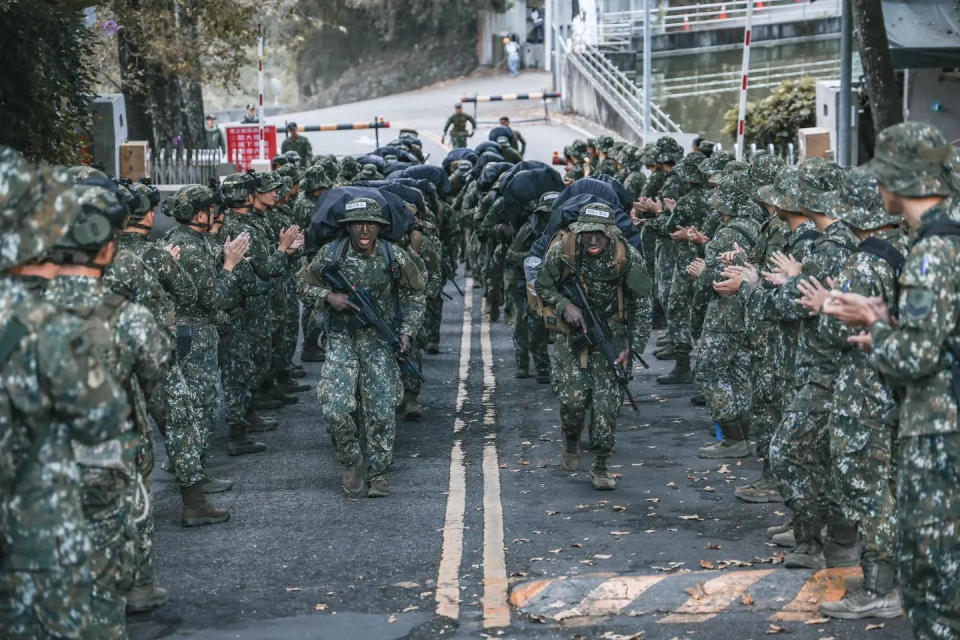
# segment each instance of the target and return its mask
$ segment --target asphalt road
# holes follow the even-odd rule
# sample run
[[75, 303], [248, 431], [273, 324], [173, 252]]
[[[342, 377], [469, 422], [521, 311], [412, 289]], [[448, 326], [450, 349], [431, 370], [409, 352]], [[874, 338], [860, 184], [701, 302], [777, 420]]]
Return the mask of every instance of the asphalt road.
[[[817, 600], [843, 596], [844, 576], [784, 570], [763, 529], [786, 520], [783, 505], [748, 505], [733, 498], [733, 487], [759, 474], [758, 460], [704, 461], [695, 450], [713, 435], [707, 412], [690, 404], [693, 386], [661, 387], [654, 380], [672, 365], [654, 360], [652, 339], [645, 357], [654, 369], [637, 372], [631, 387], [641, 405], [639, 416], [624, 405], [613, 463], [620, 476], [616, 492], [594, 492], [585, 471], [573, 475], [560, 469], [559, 411], [548, 385], [515, 379], [510, 326], [485, 321], [480, 294], [460, 277], [468, 295], [445, 304], [441, 354], [425, 357], [424, 416], [419, 422], [399, 422], [390, 498], [346, 500], [340, 487], [340, 475], [313, 391], [298, 395], [301, 401], [275, 413], [280, 429], [261, 435], [269, 449], [261, 455], [227, 458], [223, 425], [214, 446], [214, 469], [235, 482], [233, 490], [210, 499], [232, 513], [228, 524], [188, 529], [179, 527], [179, 502], [172, 477], [160, 470], [164, 451], [160, 446], [154, 483], [158, 579], [171, 595], [166, 607], [128, 618], [133, 638], [371, 639], [498, 638], [695, 638], [741, 640], [782, 633], [801, 640], [911, 638], [906, 620], [886, 621], [882, 628], [867, 630], [868, 621], [818, 621]], [[546, 87], [545, 74], [528, 73], [516, 78], [474, 78], [377, 100], [286, 116], [302, 125], [363, 120], [377, 115], [420, 130], [425, 152], [440, 159], [439, 132], [459, 94], [535, 91]], [[557, 120], [519, 127], [530, 143], [527, 157], [544, 160], [583, 132]], [[370, 130], [308, 134], [317, 153], [359, 153], [373, 148]], [[529, 104], [481, 104], [480, 119], [531, 114]], [[308, 363], [306, 383], [316, 384], [321, 365]]]

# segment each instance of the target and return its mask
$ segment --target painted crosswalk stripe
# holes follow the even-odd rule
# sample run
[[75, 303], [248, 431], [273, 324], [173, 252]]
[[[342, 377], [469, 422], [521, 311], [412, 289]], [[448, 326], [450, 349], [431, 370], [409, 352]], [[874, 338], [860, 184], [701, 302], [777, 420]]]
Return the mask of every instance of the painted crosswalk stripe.
[[[464, 518], [466, 497], [464, 455], [461, 439], [457, 439], [452, 443], [448, 491], [440, 560], [435, 598], [437, 615], [455, 619], [459, 616], [460, 594], [459, 572], [462, 559]], [[464, 301], [456, 402], [456, 414], [453, 431], [456, 435], [464, 429], [462, 411], [467, 395], [467, 384], [471, 351], [473, 299], [473, 280], [468, 277], [465, 282], [465, 291], [469, 292]]]
[[773, 573], [773, 569], [766, 570], [745, 571], [726, 574], [710, 580], [702, 585], [704, 595], [699, 594], [693, 595], [679, 608], [673, 613], [657, 621], [662, 624], [673, 623], [686, 623], [703, 622], [714, 617], [735, 601], [752, 585], [763, 578]]
[[818, 609], [820, 602], [841, 600], [846, 592], [846, 579], [862, 577], [862, 571], [860, 567], [834, 568], [821, 570], [816, 573], [807, 581], [793, 600], [778, 612], [769, 617], [770, 621], [803, 621], [820, 616]]
[[595, 615], [610, 615], [619, 613], [649, 589], [663, 580], [666, 575], [651, 575], [647, 576], [627, 576], [611, 578], [592, 590], [581, 602], [577, 607], [580, 611], [587, 611]]

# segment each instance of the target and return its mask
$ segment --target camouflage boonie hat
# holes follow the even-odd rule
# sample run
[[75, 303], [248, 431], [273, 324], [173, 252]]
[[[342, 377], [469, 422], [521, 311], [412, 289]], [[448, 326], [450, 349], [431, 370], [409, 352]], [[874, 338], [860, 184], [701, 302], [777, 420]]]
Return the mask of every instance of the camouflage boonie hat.
[[746, 215], [742, 211], [750, 201], [751, 184], [747, 172], [742, 171], [734, 173], [725, 173], [719, 179], [717, 188], [708, 199], [708, 204], [716, 209], [719, 213], [736, 217], [740, 215]]
[[919, 122], [904, 122], [884, 129], [877, 135], [874, 157], [862, 166], [863, 170], [873, 176], [884, 187], [897, 194], [908, 197], [946, 196], [957, 190], [960, 185], [956, 175], [952, 175], [951, 165], [955, 165], [957, 151], [935, 126]]
[[610, 150], [610, 154], [619, 159], [620, 153], [623, 149], [629, 146], [628, 143], [622, 140], [616, 140]]
[[581, 155], [585, 154], [589, 143], [581, 139], [575, 139], [570, 145], [573, 151]]
[[799, 174], [799, 167], [784, 166], [780, 171], [772, 184], [764, 185], [758, 189], [755, 197], [762, 202], [772, 205], [782, 210], [794, 213], [800, 213], [800, 206], [797, 199], [799, 188], [798, 182]]
[[685, 158], [683, 162], [679, 163], [674, 169], [674, 173], [679, 177], [681, 181], [699, 186], [704, 186], [707, 182], [707, 178], [698, 164]]
[[810, 211], [833, 217], [833, 213], [829, 207], [825, 207], [818, 197], [823, 193], [840, 189], [844, 181], [844, 173], [842, 168], [835, 163], [819, 158], [814, 158], [804, 161], [800, 166], [798, 180], [798, 202], [804, 208]]
[[539, 199], [537, 200], [535, 208], [534, 207], [535, 212], [550, 212], [554, 203], [559, 196], [559, 192], [549, 191], [541, 195]]
[[592, 137], [591, 138], [587, 138], [585, 142], [585, 147], [587, 148], [591, 147], [596, 148], [597, 144], [597, 139]]
[[753, 189], [750, 194], [756, 198], [760, 187], [771, 184], [774, 182], [781, 169], [785, 166], [785, 162], [778, 157], [765, 153], [754, 155], [749, 168], [749, 174], [750, 178], [753, 183]]
[[283, 154], [277, 154], [272, 158], [271, 163], [272, 168], [278, 168], [288, 163], [289, 159]]
[[256, 177], [250, 173], [234, 173], [225, 177], [221, 185], [221, 191], [228, 206], [234, 206], [245, 203], [249, 195], [256, 193], [257, 183]]
[[45, 252], [66, 230], [75, 213], [79, 209], [76, 194], [72, 188], [73, 178], [67, 169], [50, 166], [35, 166], [14, 149], [0, 145], [0, 269], [6, 269], [20, 264]]
[[511, 144], [510, 139], [506, 136], [500, 136], [496, 138], [496, 143], [501, 146], [507, 146]]
[[847, 171], [844, 182], [839, 189], [821, 194], [818, 198], [819, 210], [831, 212], [831, 217], [837, 218], [858, 229], [865, 230], [877, 229], [889, 225], [902, 223], [903, 219], [898, 215], [889, 214], [884, 208], [882, 197], [878, 189], [878, 182], [874, 177], [861, 170]]
[[615, 220], [616, 214], [613, 208], [608, 205], [600, 203], [593, 203], [585, 205], [579, 210], [579, 214], [576, 222], [572, 223], [569, 228], [574, 233], [580, 233], [600, 231], [608, 234], [612, 229], [618, 229], [615, 225]]
[[355, 168], [359, 171], [360, 166], [356, 157], [347, 155], [343, 157], [340, 161], [340, 166], [341, 170], [345, 168]]
[[702, 140], [698, 146], [698, 151], [702, 153], [707, 158], [711, 157], [714, 151], [716, 143], [712, 141], [708, 140]]
[[456, 167], [456, 172], [463, 174], [470, 172], [473, 166], [468, 160], [459, 160]]
[[82, 180], [93, 179], [109, 180], [109, 177], [102, 171], [93, 167], [85, 165], [81, 165], [70, 168], [70, 172], [73, 174], [74, 181], [78, 182]]
[[308, 168], [305, 172], [301, 181], [301, 190], [308, 193], [321, 189], [328, 189], [333, 187], [333, 182], [328, 176], [323, 167], [314, 165]]
[[364, 164], [360, 173], [360, 176], [367, 178], [372, 178], [376, 176], [378, 172], [376, 165], [370, 163], [368, 164]]
[[732, 155], [726, 152], [717, 152], [701, 164], [701, 169], [707, 177], [709, 182], [715, 182], [714, 178], [719, 174], [723, 173], [727, 165], [735, 161]]
[[289, 150], [285, 152], [284, 151], [283, 156], [287, 158], [288, 163], [295, 165], [296, 167], [300, 166], [302, 159], [300, 155], [297, 151], [293, 150]]
[[700, 165], [707, 158], [704, 154], [698, 151], [688, 153], [683, 157], [682, 162], [689, 162]]
[[345, 214], [339, 221], [340, 225], [345, 226], [352, 223], [363, 222], [373, 222], [386, 226], [390, 225], [389, 221], [383, 217], [380, 205], [376, 200], [361, 197], [353, 199], [347, 202], [345, 206]]
[[656, 147], [655, 143], [651, 142], [644, 145], [642, 150], [641, 157], [643, 164], [647, 165], [656, 163]]
[[257, 193], [264, 193], [278, 190], [282, 184], [281, 176], [277, 172], [256, 173], [257, 181]]
[[289, 177], [295, 183], [301, 181], [304, 171], [291, 163], [278, 168], [275, 172], [282, 177]]
[[292, 178], [284, 175], [285, 176], [281, 176], [281, 186], [277, 190], [277, 195], [278, 199], [282, 199], [286, 197], [293, 189], [294, 182]]
[[657, 140], [655, 146], [655, 154], [656, 162], [663, 163], [676, 164], [683, 158], [684, 150], [676, 140], [668, 136], [664, 136]]
[[595, 142], [595, 146], [598, 150], [606, 153], [608, 151], [612, 148], [614, 144], [614, 139], [610, 136], [603, 135], [596, 138]]

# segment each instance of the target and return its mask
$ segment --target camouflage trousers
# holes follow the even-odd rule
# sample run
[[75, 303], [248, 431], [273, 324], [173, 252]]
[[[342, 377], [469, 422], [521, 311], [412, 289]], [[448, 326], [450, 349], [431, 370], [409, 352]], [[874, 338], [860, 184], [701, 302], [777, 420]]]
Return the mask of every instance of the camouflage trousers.
[[253, 363], [252, 375], [249, 384], [249, 388], [254, 391], [261, 387], [267, 379], [270, 373], [272, 361], [271, 352], [272, 347], [273, 317], [270, 304], [271, 297], [269, 294], [247, 298], [245, 326], [249, 341], [251, 362]]
[[79, 639], [89, 637], [85, 633], [90, 623], [92, 586], [87, 565], [65, 566], [50, 570], [26, 571], [14, 569], [4, 564], [0, 569], [0, 637], [11, 640], [31, 640], [45, 638]]
[[[401, 370], [401, 378], [405, 392], [418, 396], [421, 390], [422, 383], [421, 380], [411, 373], [405, 370]], [[424, 351], [419, 339], [417, 339], [411, 349], [409, 356], [410, 360], [417, 366], [419, 370], [423, 371], [423, 361]]]
[[463, 134], [451, 133], [450, 136], [451, 144], [452, 148], [463, 148], [467, 146], [468, 137], [465, 131]]
[[[136, 553], [133, 582], [134, 586], [140, 586], [152, 584], [155, 580], [156, 575], [154, 546], [155, 534], [155, 525], [152, 506], [148, 502], [146, 510], [139, 514], [137, 522], [137, 532]], [[152, 496], [152, 476], [148, 475], [140, 478], [147, 496]]]
[[699, 340], [695, 372], [695, 381], [704, 395], [713, 420], [718, 423], [740, 422], [741, 426], [746, 426], [743, 422], [747, 418], [752, 400], [752, 390], [750, 378], [750, 356], [742, 347], [743, 336], [738, 333], [704, 331]]
[[467, 232], [466, 263], [469, 271], [478, 284], [483, 285], [483, 268], [482, 270], [484, 244], [479, 239], [475, 231], [472, 229]]
[[645, 225], [640, 229], [641, 237], [641, 245], [645, 268], [647, 272], [651, 277], [655, 277], [656, 269], [656, 257], [657, 233], [652, 229]]
[[781, 420], [783, 411], [783, 394], [779, 376], [784, 375], [776, 361], [771, 358], [770, 348], [765, 348], [762, 352], [752, 352], [750, 366], [753, 394], [750, 412], [750, 434], [756, 440], [758, 456], [767, 460], [771, 438]]
[[251, 348], [248, 335], [244, 330], [241, 318], [237, 317], [230, 328], [219, 332], [220, 339], [219, 350], [221, 366], [221, 383], [223, 390], [226, 419], [227, 423], [237, 423], [242, 421], [250, 410], [252, 396], [250, 384], [254, 368], [251, 355]]
[[552, 390], [560, 402], [561, 424], [565, 436], [578, 438], [583, 430], [587, 409], [591, 410], [592, 417], [590, 433], [590, 444], [597, 456], [609, 456], [614, 448], [617, 419], [623, 399], [623, 393], [612, 370], [599, 349], [588, 349], [585, 368], [581, 366], [582, 362], [579, 353], [574, 353], [569, 344], [569, 337], [563, 334], [556, 334], [551, 383]]
[[900, 580], [906, 607], [916, 640], [944, 640], [960, 638], [960, 433], [951, 433], [916, 436], [899, 436], [898, 505], [902, 534], [902, 545], [900, 555]]
[[212, 324], [195, 327], [192, 341], [188, 352], [180, 361], [187, 392], [186, 396], [170, 397], [171, 411], [176, 410], [172, 406], [174, 402], [186, 404], [185, 411], [192, 419], [201, 438], [200, 449], [205, 453], [213, 431], [217, 401], [218, 353], [219, 335]]
[[798, 543], [819, 539], [821, 529], [827, 518], [840, 515], [835, 505], [836, 491], [832, 478], [834, 472], [830, 467], [828, 427], [829, 412], [824, 411], [799, 410], [794, 407], [788, 406], [780, 423], [774, 433], [769, 446], [769, 460], [772, 472], [777, 481], [786, 505], [792, 512], [795, 532]]
[[690, 320], [692, 303], [695, 289], [693, 280], [685, 272], [685, 267], [693, 258], [687, 254], [678, 259], [669, 289], [670, 295], [666, 311], [667, 331], [675, 352], [680, 355], [689, 355], [692, 349]]
[[308, 305], [304, 304], [302, 307], [300, 317], [300, 323], [303, 329], [304, 340], [303, 341], [303, 348], [308, 349], [313, 349], [318, 347], [321, 333], [322, 322], [315, 310], [311, 309]]
[[857, 524], [861, 549], [861, 559], [864, 566], [881, 563], [891, 566], [895, 565], [899, 540], [899, 529], [894, 491], [894, 428], [889, 425], [871, 425], [846, 416], [831, 414], [828, 425], [830, 450], [839, 504], [846, 521]]
[[[330, 332], [327, 356], [322, 368], [317, 390], [326, 429], [332, 437], [338, 460], [344, 466], [358, 464], [365, 459], [369, 478], [385, 473], [392, 463], [396, 427], [395, 410], [402, 398], [403, 387], [393, 349], [382, 342], [375, 331], [369, 328], [358, 330], [354, 335], [347, 332]], [[361, 441], [366, 438], [366, 457], [361, 448]]]
[[539, 375], [549, 375], [550, 367], [550, 360], [548, 352], [548, 335], [542, 318], [538, 317], [529, 307], [524, 297], [515, 303], [515, 308], [518, 309], [514, 328], [513, 339], [515, 350], [515, 362], [518, 371], [529, 371], [529, 364], [532, 355], [535, 372]]
[[296, 350], [296, 346], [299, 339], [300, 329], [300, 304], [299, 299], [296, 294], [296, 285], [294, 281], [294, 274], [290, 273], [286, 279], [286, 302], [284, 320], [285, 327], [284, 340], [284, 370], [289, 370], [292, 365], [292, 361]]
[[286, 286], [285, 277], [273, 281], [273, 290], [271, 294], [270, 322], [272, 326], [270, 338], [271, 340], [270, 371], [268, 375], [268, 382], [274, 381], [277, 375], [287, 368], [284, 350], [287, 330], [286, 323]]
[[668, 313], [673, 278], [677, 265], [677, 251], [676, 244], [671, 238], [657, 237], [656, 242], [656, 249], [654, 279], [656, 286], [655, 294], [665, 312]]
[[189, 387], [179, 363], [174, 363], [170, 368], [161, 386], [149, 400], [152, 415], [163, 438], [171, 470], [181, 488], [201, 482], [205, 476], [203, 468], [203, 438], [194, 417], [194, 403], [196, 390]]
[[691, 334], [694, 340], [700, 340], [707, 309], [711, 298], [711, 293], [700, 289], [696, 289], [691, 303], [690, 312], [690, 326]]
[[132, 476], [115, 469], [94, 467], [82, 467], [83, 499], [84, 510], [92, 547], [88, 562], [93, 583], [89, 632], [90, 638], [126, 638], [125, 618], [126, 594], [133, 586], [136, 552], [137, 530], [134, 511], [136, 472]]
[[426, 302], [423, 325], [420, 332], [426, 345], [439, 345], [443, 305], [443, 299], [441, 294], [427, 300]]

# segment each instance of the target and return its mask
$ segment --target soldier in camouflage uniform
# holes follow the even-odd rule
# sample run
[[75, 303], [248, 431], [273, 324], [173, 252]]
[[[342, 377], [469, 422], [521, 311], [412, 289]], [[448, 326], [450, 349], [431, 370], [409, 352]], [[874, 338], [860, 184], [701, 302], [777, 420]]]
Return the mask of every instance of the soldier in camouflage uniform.
[[[473, 117], [463, 112], [462, 103], [455, 103], [454, 107], [455, 111], [448, 119], [444, 126], [442, 140], [450, 129], [451, 143], [452, 148], [461, 148], [466, 147], [467, 142], [467, 138], [473, 135], [476, 129], [476, 122]], [[467, 129], [467, 123], [471, 124], [472, 128], [469, 132]]]
[[[839, 373], [834, 385], [828, 425], [829, 445], [839, 504], [847, 520], [857, 525], [861, 547], [860, 561], [864, 576], [862, 588], [848, 591], [842, 600], [821, 604], [821, 612], [837, 618], [896, 617], [903, 614], [902, 601], [896, 587], [895, 559], [899, 535], [895, 510], [893, 451], [898, 409], [894, 389], [870, 363], [868, 355], [847, 340], [858, 332], [825, 315], [819, 318], [822, 333], [841, 353]], [[857, 171], [848, 172], [841, 189], [821, 195], [822, 206], [848, 222], [861, 242], [856, 252], [848, 256], [836, 285], [843, 291], [882, 299], [891, 317], [895, 316], [896, 282], [906, 246], [906, 237], [897, 226], [902, 219], [884, 211], [875, 179]], [[819, 314], [830, 293], [819, 282], [806, 281], [799, 284], [805, 295], [800, 303]]]
[[534, 289], [546, 308], [554, 310], [554, 317], [566, 321], [569, 333], [556, 334], [552, 379], [553, 390], [561, 405], [561, 418], [564, 437], [563, 468], [575, 472], [579, 465], [579, 444], [587, 407], [591, 407], [592, 417], [591, 444], [596, 456], [591, 467], [590, 475], [593, 488], [600, 490], [614, 489], [616, 484], [606, 462], [613, 451], [617, 417], [624, 397], [612, 368], [599, 349], [587, 346], [578, 352], [573, 351], [571, 344], [583, 321], [582, 312], [562, 293], [563, 282], [573, 276], [572, 267], [577, 269], [592, 306], [599, 316], [610, 320], [613, 345], [619, 354], [617, 364], [623, 369], [629, 369], [631, 347], [642, 351], [651, 330], [651, 282], [643, 267], [639, 254], [625, 241], [614, 223], [614, 210], [600, 203], [583, 206], [576, 223], [554, 238], [539, 270]]
[[[759, 480], [735, 489], [737, 498], [752, 502], [778, 502], [782, 500], [777, 483], [770, 470], [769, 457], [769, 442], [781, 420], [786, 399], [792, 394], [799, 321], [791, 315], [782, 317], [768, 295], [751, 295], [754, 285], [742, 282], [740, 266], [732, 266], [722, 274], [729, 279], [717, 285], [716, 289], [723, 295], [738, 295], [747, 315], [749, 325], [766, 323], [769, 327], [761, 357], [753, 357], [751, 378], [754, 382], [754, 401], [751, 410], [750, 431], [757, 444], [757, 453], [764, 461], [764, 472]], [[804, 263], [818, 234], [812, 221], [801, 213], [798, 201], [798, 167], [785, 167], [780, 170], [773, 184], [759, 187], [753, 196], [772, 214], [776, 216], [787, 226], [782, 243], [771, 230], [771, 225], [761, 226], [761, 238], [757, 253], [764, 271], [774, 271], [773, 255], [777, 250]], [[775, 288], [769, 282], [763, 281], [764, 292], [771, 295]]]
[[0, 286], [5, 294], [0, 299], [0, 406], [7, 408], [0, 415], [0, 636], [7, 638], [88, 638], [91, 611], [91, 578], [87, 562], [91, 547], [84, 520], [78, 471], [70, 441], [90, 446], [111, 440], [125, 429], [129, 409], [125, 391], [90, 351], [110, 348], [109, 336], [91, 333], [82, 318], [60, 311], [42, 300], [28, 280], [48, 281], [58, 271], [55, 263], [30, 261], [45, 252], [63, 235], [79, 208], [71, 177], [65, 170], [33, 166], [12, 149], [0, 146], [0, 248]]
[[297, 124], [294, 122], [287, 123], [287, 136], [281, 144], [281, 153], [285, 153], [289, 151], [296, 151], [299, 155], [300, 161], [303, 166], [309, 166], [312, 162], [312, 148], [311, 144], [307, 138], [299, 133]]
[[646, 182], [646, 176], [643, 172], [642, 151], [633, 145], [628, 145], [622, 150], [620, 161], [623, 167], [624, 174], [622, 178], [618, 178], [633, 201], [638, 200], [642, 195]]
[[[181, 189], [165, 203], [167, 211], [179, 223], [166, 235], [166, 242], [179, 248], [181, 267], [197, 289], [197, 297], [195, 303], [177, 304], [176, 343], [177, 355], [190, 395], [182, 398], [175, 390], [166, 389], [171, 413], [175, 404], [186, 404], [201, 437], [200, 450], [190, 452], [191, 458], [206, 456], [207, 444], [213, 429], [219, 359], [219, 337], [213, 320], [220, 310], [234, 308], [241, 294], [234, 269], [242, 262], [250, 242], [248, 237], [241, 235], [225, 241], [223, 263], [219, 261], [211, 242], [210, 233], [219, 198], [210, 188], [199, 185], [189, 185]], [[229, 518], [229, 512], [215, 508], [205, 500], [203, 483], [181, 484], [180, 491], [184, 506], [180, 522], [186, 527], [222, 522]], [[235, 443], [246, 439], [246, 433], [237, 433], [238, 425], [231, 425], [230, 441]], [[228, 453], [234, 448], [228, 443]]]
[[550, 383], [550, 361], [548, 351], [548, 338], [546, 329], [540, 316], [529, 307], [526, 298], [526, 284], [524, 268], [524, 262], [533, 244], [545, 232], [553, 203], [560, 194], [556, 192], [546, 192], [537, 200], [529, 204], [533, 210], [528, 219], [519, 228], [507, 252], [505, 261], [507, 266], [513, 274], [516, 283], [511, 289], [515, 298], [515, 307], [517, 311], [513, 339], [515, 348], [516, 378], [526, 378], [530, 377], [529, 364], [532, 355], [537, 382], [544, 384]]
[[669, 232], [671, 239], [675, 244], [677, 257], [670, 287], [670, 295], [667, 307], [667, 328], [676, 361], [675, 368], [667, 375], [656, 378], [659, 384], [679, 384], [693, 382], [690, 364], [691, 338], [690, 315], [695, 289], [693, 280], [686, 274], [684, 267], [698, 257], [697, 245], [686, 239], [679, 240], [678, 230], [693, 227], [700, 229], [711, 210], [707, 202], [705, 189], [706, 178], [697, 164], [686, 159], [675, 168], [675, 176], [684, 183], [686, 193], [678, 201], [664, 200], [670, 218], [662, 224], [664, 231]]
[[956, 194], [960, 191], [960, 156], [936, 128], [918, 121], [891, 126], [878, 135], [874, 158], [863, 168], [878, 180], [887, 212], [901, 215], [910, 229], [910, 247], [899, 281], [896, 329], [887, 308], [857, 294], [836, 292], [827, 311], [851, 325], [868, 329], [869, 334], [855, 340], [872, 348], [870, 361], [880, 374], [904, 385], [898, 436], [898, 512], [901, 530], [900, 578], [904, 599], [916, 639], [925, 640], [956, 638], [960, 628], [957, 542], [960, 537], [960, 483], [957, 478], [960, 456], [960, 431], [957, 419], [957, 341], [960, 336], [960, 294], [957, 289], [960, 265], [960, 208]]
[[[280, 371], [277, 382], [285, 393], [296, 393], [308, 391], [311, 387], [297, 383], [297, 376], [306, 373], [293, 364], [293, 358], [300, 333], [300, 305], [296, 290], [295, 274], [299, 269], [304, 253], [302, 247], [289, 255], [285, 266], [284, 287], [284, 299], [278, 303], [277, 309], [283, 320], [284, 330], [282, 336], [280, 358]], [[279, 193], [276, 208], [280, 215], [278, 219], [281, 223], [281, 229], [292, 225], [302, 229], [295, 221], [292, 204], [299, 192], [302, 172], [294, 168], [282, 168], [279, 172], [283, 179], [285, 185]]]
[[[361, 168], [356, 158], [352, 156], [344, 156], [341, 160], [337, 177], [335, 183], [336, 186], [342, 186], [351, 184], [360, 172]], [[302, 184], [300, 189], [304, 190]]]
[[[340, 220], [349, 235], [324, 246], [310, 264], [299, 272], [298, 291], [306, 304], [326, 310], [330, 315], [329, 349], [317, 389], [326, 428], [332, 437], [338, 460], [344, 466], [343, 487], [348, 496], [380, 497], [389, 494], [385, 475], [391, 464], [395, 435], [395, 409], [402, 397], [403, 388], [394, 352], [374, 328], [357, 326], [346, 293], [333, 290], [323, 274], [328, 264], [337, 264], [354, 285], [368, 289], [383, 319], [391, 319], [399, 306], [398, 331], [405, 350], [409, 350], [422, 320], [424, 308], [424, 283], [415, 264], [406, 252], [392, 243], [377, 236], [388, 223], [376, 201], [364, 197], [347, 202], [347, 214]], [[360, 447], [365, 438], [366, 457]]]
[[[294, 223], [304, 230], [309, 228], [318, 200], [323, 193], [334, 186], [321, 167], [313, 166], [306, 171], [301, 181], [301, 188], [293, 207], [293, 217]], [[304, 335], [300, 361], [307, 362], [322, 362], [325, 355], [320, 343], [322, 323], [314, 311], [305, 304], [302, 311], [301, 320]], [[306, 255], [308, 263], [315, 256], [315, 251]]]
[[81, 207], [75, 214], [69, 232], [58, 240], [48, 254], [50, 261], [61, 266], [45, 292], [45, 299], [52, 305], [88, 320], [91, 331], [103, 331], [110, 339], [112, 347], [93, 353], [115, 378], [123, 381], [132, 414], [121, 433], [109, 441], [93, 445], [74, 442], [73, 447], [83, 487], [83, 508], [92, 548], [89, 563], [93, 581], [89, 637], [125, 637], [125, 596], [133, 585], [137, 536], [137, 520], [148, 517], [149, 501], [137, 459], [143, 433], [148, 432], [145, 398], [165, 375], [171, 352], [171, 338], [157, 323], [148, 309], [109, 292], [100, 280], [115, 251], [114, 235], [124, 226], [128, 208], [115, 196], [113, 183], [94, 179], [75, 185]]
[[739, 301], [716, 295], [712, 288], [723, 270], [722, 256], [739, 245], [750, 251], [755, 247], [759, 231], [755, 211], [758, 207], [749, 198], [750, 179], [744, 174], [730, 174], [723, 177], [707, 203], [722, 215], [722, 224], [706, 245], [704, 259], [686, 267], [687, 272], [696, 278], [695, 287], [712, 293], [698, 344], [696, 382], [703, 393], [712, 418], [722, 432], [722, 441], [702, 447], [698, 455], [707, 458], [733, 458], [749, 456], [751, 452], [747, 439], [749, 411], [752, 393], [749, 371], [749, 354], [744, 348], [744, 311]]
[[614, 146], [614, 141], [612, 137], [608, 136], [599, 136], [596, 140], [596, 147], [599, 153], [599, 161], [593, 171], [593, 174], [601, 174], [615, 176], [619, 170], [616, 159], [610, 156], [611, 151]]

